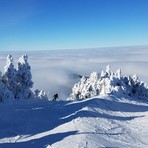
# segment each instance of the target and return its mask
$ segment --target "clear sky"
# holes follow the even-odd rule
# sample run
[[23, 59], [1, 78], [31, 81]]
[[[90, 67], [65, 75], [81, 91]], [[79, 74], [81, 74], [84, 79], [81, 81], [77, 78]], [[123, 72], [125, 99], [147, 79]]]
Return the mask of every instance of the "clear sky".
[[140, 45], [144, 45], [148, 44], [148, 0], [0, 0], [0, 50], [39, 50], [62, 49], [88, 48], [118, 46]]

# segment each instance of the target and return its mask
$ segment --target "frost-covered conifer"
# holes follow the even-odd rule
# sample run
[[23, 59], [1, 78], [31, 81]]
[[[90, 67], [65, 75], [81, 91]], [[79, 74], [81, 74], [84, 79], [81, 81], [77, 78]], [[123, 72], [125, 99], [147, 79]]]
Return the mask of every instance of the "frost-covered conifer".
[[46, 91], [36, 89], [35, 92], [35, 98], [38, 99], [44, 100], [42, 99], [47, 100], [48, 100], [48, 98], [45, 92]]
[[110, 66], [107, 66], [105, 72], [103, 70], [100, 75], [95, 72], [91, 73], [89, 78], [88, 76], [87, 80], [84, 76], [79, 82], [75, 84], [72, 90], [72, 92], [69, 98], [69, 99], [73, 100], [90, 98], [98, 95], [102, 95], [109, 94], [121, 96], [125, 95], [132, 96], [139, 98], [148, 98], [148, 89], [146, 85], [142, 82], [141, 83], [136, 75], [132, 76], [134, 77], [127, 76], [129, 77], [123, 76], [121, 75], [121, 71], [120, 69], [115, 72], [113, 72], [110, 70]]
[[121, 69], [118, 69], [116, 72], [117, 78], [120, 79], [121, 77]]
[[111, 65], [107, 65], [106, 68], [106, 73], [107, 75], [111, 75], [110, 66]]
[[2, 78], [4, 83], [5, 83], [10, 91], [14, 92], [15, 87], [16, 83], [15, 85], [16, 70], [13, 63], [13, 57], [10, 55], [7, 56], [6, 66], [4, 67], [4, 71], [3, 78]]
[[12, 93], [2, 81], [0, 79], [0, 102], [13, 100], [14, 98]]
[[30, 90], [33, 86], [33, 84], [31, 72], [31, 68], [27, 60], [28, 60], [28, 56], [27, 55], [23, 55], [18, 61], [18, 66], [16, 80], [17, 85], [16, 92], [16, 96], [14, 96], [18, 99], [22, 99], [20, 98], [27, 99], [32, 98], [33, 96], [33, 94], [31, 90]]
[[3, 82], [2, 78], [2, 74], [0, 71], [0, 102], [13, 100], [14, 99], [13, 95], [4, 82]]

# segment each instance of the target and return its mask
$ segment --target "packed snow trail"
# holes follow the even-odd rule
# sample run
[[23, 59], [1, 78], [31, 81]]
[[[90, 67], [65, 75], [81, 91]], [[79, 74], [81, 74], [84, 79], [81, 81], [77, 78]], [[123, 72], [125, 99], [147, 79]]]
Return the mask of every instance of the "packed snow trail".
[[121, 99], [111, 96], [103, 96], [80, 101], [58, 101], [56, 102], [35, 100], [17, 101], [8, 104], [4, 103], [0, 103], [0, 148], [27, 148], [39, 148], [43, 147], [54, 148], [62, 148], [60, 147], [69, 148], [89, 148], [112, 147], [121, 147], [141, 148], [148, 147], [148, 103], [143, 101], [137, 101], [133, 99]]

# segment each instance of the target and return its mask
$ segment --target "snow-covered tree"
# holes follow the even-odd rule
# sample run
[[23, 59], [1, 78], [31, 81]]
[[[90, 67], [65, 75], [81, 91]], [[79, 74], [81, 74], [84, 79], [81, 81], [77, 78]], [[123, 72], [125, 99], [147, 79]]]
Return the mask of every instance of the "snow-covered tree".
[[13, 100], [14, 98], [12, 92], [11, 92], [3, 81], [2, 73], [0, 71], [0, 102]]
[[15, 85], [16, 70], [13, 63], [13, 57], [10, 55], [7, 56], [6, 66], [4, 67], [4, 71], [3, 78], [2, 78], [4, 83], [5, 83], [10, 91], [14, 92], [15, 87], [16, 83]]
[[6, 85], [0, 80], [0, 102], [6, 101], [10, 101], [14, 99], [12, 92], [8, 89]]
[[35, 92], [35, 98], [38, 99], [44, 100], [42, 99], [47, 100], [48, 100], [48, 98], [45, 92], [46, 91], [36, 89]]
[[84, 77], [83, 76], [80, 82], [76, 83], [72, 89], [72, 92], [69, 98], [71, 100], [85, 99], [99, 95], [109, 94], [121, 96], [124, 95], [133, 96], [139, 98], [148, 98], [148, 89], [146, 85], [142, 81], [141, 83], [136, 75], [132, 76], [134, 77], [127, 76], [129, 77], [123, 76], [121, 75], [121, 71], [120, 69], [115, 72], [114, 72], [110, 70], [110, 66], [107, 66], [105, 72], [103, 70], [100, 75], [95, 72], [91, 73], [89, 78]]
[[29, 99], [33, 98], [40, 99], [48, 99], [47, 95], [46, 95], [45, 91], [36, 89], [38, 90], [34, 91], [36, 92], [32, 92], [31, 88], [33, 87], [33, 83], [32, 79], [31, 68], [28, 62], [28, 56], [26, 55], [24, 55], [18, 60], [17, 69], [15, 67], [13, 63], [13, 57], [10, 55], [8, 55], [7, 58], [6, 65], [4, 68], [4, 73], [2, 74], [0, 70], [0, 102], [8, 100], [21, 99]]
[[16, 80], [17, 86], [15, 96], [16, 99], [24, 98], [22, 99], [28, 99], [33, 97], [33, 93], [32, 93], [31, 89], [33, 86], [32, 76], [31, 72], [31, 68], [27, 60], [28, 60], [28, 56], [27, 55], [23, 55], [18, 61], [17, 73]]

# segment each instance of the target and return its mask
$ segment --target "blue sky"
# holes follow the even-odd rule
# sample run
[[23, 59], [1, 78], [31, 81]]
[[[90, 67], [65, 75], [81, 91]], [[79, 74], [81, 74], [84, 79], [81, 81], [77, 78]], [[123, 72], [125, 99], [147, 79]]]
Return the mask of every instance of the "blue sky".
[[119, 46], [140, 45], [144, 45], [148, 44], [148, 0], [0, 0], [0, 50], [39, 50], [62, 49], [89, 48], [102, 47]]

